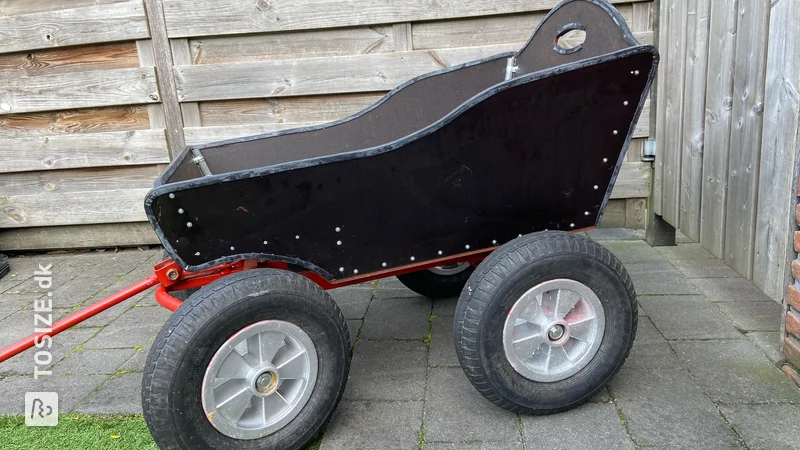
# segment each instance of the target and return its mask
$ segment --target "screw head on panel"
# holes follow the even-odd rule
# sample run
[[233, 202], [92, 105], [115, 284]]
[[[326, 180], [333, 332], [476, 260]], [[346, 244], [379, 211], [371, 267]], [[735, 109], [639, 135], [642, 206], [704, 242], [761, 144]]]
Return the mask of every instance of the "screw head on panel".
[[410, 259], [411, 261], [415, 261], [415, 257], [413, 256], [411, 256]]
[[443, 255], [443, 251], [440, 250], [436, 253], [438, 253], [438, 255]]
[[356, 269], [354, 269], [353, 272], [354, 274], [358, 274], [358, 270]]
[[336, 232], [340, 232], [341, 230], [341, 228], [340, 227], [336, 227], [335, 230]]
[[495, 245], [497, 244], [497, 240], [492, 240], [492, 244]]
[[263, 241], [263, 244], [266, 245], [268, 244], [268, 241], [264, 240], [266, 241]]
[[175, 197], [174, 193], [171, 193], [168, 195], [170, 199], [174, 199]]
[[618, 135], [618, 130], [613, 130], [613, 135]]
[[187, 222], [186, 225], [187, 227], [191, 228], [193, 226], [192, 222]]
[[573, 228], [575, 227], [575, 224], [574, 223], [570, 223], [570, 227]]
[[342, 241], [340, 240], [339, 240], [335, 243], [339, 246], [343, 245], [342, 244]]
[[235, 250], [235, 248], [236, 247], [232, 246], [230, 248], [231, 251]]
[[385, 267], [383, 268], [387, 267], [388, 264], [385, 262], [383, 262], [382, 265], [382, 267]]
[[607, 163], [608, 162], [608, 158], [603, 158], [603, 163]]
[[465, 245], [465, 249], [468, 249], [466, 250], [470, 249], [470, 246], [469, 245]]
[[594, 190], [598, 190], [599, 188], [599, 186], [598, 185], [594, 185], [593, 188]]
[[184, 209], [180, 208], [178, 210], [179, 215], [180, 214], [184, 214]]
[[625, 106], [628, 106], [629, 104], [629, 103], [627, 100], [623, 102], [624, 107]]
[[345, 270], [344, 267], [340, 267], [339, 270], [342, 274]]
[[589, 211], [585, 211], [584, 215], [587, 216], [591, 215], [590, 214], [590, 213]]
[[301, 236], [297, 235], [296, 234], [295, 239], [300, 239], [300, 237]]

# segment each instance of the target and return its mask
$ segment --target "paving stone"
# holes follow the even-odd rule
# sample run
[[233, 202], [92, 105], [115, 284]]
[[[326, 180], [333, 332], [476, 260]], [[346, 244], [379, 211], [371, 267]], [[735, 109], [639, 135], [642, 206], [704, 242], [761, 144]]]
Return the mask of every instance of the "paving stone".
[[452, 297], [454, 298], [433, 299], [433, 305], [432, 314], [441, 317], [454, 317], [457, 306], [458, 301], [458, 297]]
[[427, 298], [405, 287], [383, 287], [379, 285], [375, 292], [374, 299], [384, 299], [407, 298], [420, 298], [425, 299]]
[[[524, 416], [522, 420], [527, 448], [537, 449], [542, 448], [581, 450], [610, 449], [635, 449], [634, 444], [628, 436], [625, 428], [617, 412], [616, 406], [612, 404], [587, 403], [575, 409], [562, 413], [546, 416]], [[591, 424], [590, 429], [586, 425]]]
[[634, 285], [637, 295], [689, 295], [698, 293], [697, 288], [686, 280], [671, 264], [662, 260], [660, 261], [643, 261], [625, 262], [624, 265], [633, 280]]
[[630, 433], [639, 445], [670, 448], [702, 448], [725, 449], [740, 448], [735, 434], [719, 414], [715, 406], [693, 382], [689, 374], [683, 369], [661, 370], [633, 370], [624, 366], [620, 372], [610, 383], [611, 394], [616, 399], [626, 421]]
[[65, 283], [53, 290], [53, 308], [66, 308], [70, 309], [80, 305], [88, 304], [101, 299], [103, 296], [97, 295], [115, 281], [113, 278], [89, 278], [81, 276]]
[[648, 261], [653, 261], [662, 259], [660, 254], [645, 242], [641, 241], [602, 241], [601, 244], [613, 253], [624, 263]]
[[597, 241], [602, 241], [607, 240], [611, 241], [620, 240], [636, 240], [642, 239], [631, 230], [623, 228], [596, 228], [587, 232], [587, 236], [591, 239]]
[[692, 374], [695, 381], [713, 401], [729, 404], [736, 404], [752, 402], [787, 402], [792, 401], [800, 403], [800, 390], [771, 363], [756, 346], [747, 340], [734, 341], [687, 341], [669, 343]]
[[124, 371], [143, 372], [145, 367], [146, 360], [152, 346], [152, 342], [150, 342], [142, 348], [135, 349], [136, 353], [117, 369], [120, 371]]
[[152, 256], [153, 253], [135, 250], [124, 250], [117, 252], [110, 251], [102, 252], [90, 252], [81, 254], [65, 262], [65, 266], [77, 271], [81, 271], [81, 278], [100, 278], [111, 279], [126, 275], [136, 268]]
[[114, 374], [119, 368], [123, 364], [136, 354], [136, 349], [82, 349], [72, 353], [53, 367], [53, 373], [57, 375], [67, 374], [69, 375], [92, 374]]
[[365, 322], [362, 328], [362, 339], [424, 339], [430, 331], [431, 300], [423, 297], [408, 298], [374, 299], [366, 315]]
[[639, 316], [637, 335], [630, 353], [625, 363], [625, 367], [629, 368], [646, 369], [658, 369], [662, 368], [667, 369], [682, 368], [681, 364], [675, 355], [672, 349], [654, 326], [648, 317]]
[[355, 345], [358, 335], [358, 334], [363, 322], [363, 320], [351, 319], [346, 320], [350, 337], [351, 346]]
[[171, 312], [161, 307], [135, 307], [120, 316], [84, 345], [84, 348], [131, 348], [143, 345], [156, 335], [166, 321]]
[[686, 243], [675, 246], [654, 247], [656, 251], [662, 255], [667, 259], [672, 261], [679, 260], [715, 260], [717, 258], [707, 251], [698, 243]]
[[346, 287], [328, 291], [339, 307], [344, 315], [346, 319], [362, 319], [366, 313], [373, 295], [372, 290]]
[[[6, 361], [0, 363], [0, 374], [33, 374], [35, 364], [34, 359], [36, 352], [46, 350], [50, 352], [52, 359], [50, 363], [39, 367], [39, 370], [48, 370], [70, 353], [93, 336], [98, 331], [93, 329], [69, 329], [51, 338], [52, 343], [49, 349], [44, 346], [42, 349], [32, 348]], [[32, 332], [32, 330], [29, 331], [18, 336], [12, 341], [16, 342]], [[12, 342], [6, 343], [0, 343], [4, 347]], [[0, 331], [4, 325], [0, 322]], [[46, 357], [42, 354], [42, 358]]]
[[50, 376], [40, 376], [37, 380], [30, 376], [12, 376], [0, 380], [0, 396], [3, 400], [0, 404], [0, 415], [24, 415], [24, 400], [25, 392], [57, 392], [59, 397], [59, 414], [70, 412], [85, 398], [107, 379], [107, 375], [85, 375], [63, 376], [54, 375]]
[[602, 389], [589, 400], [589, 402], [598, 403], [608, 403], [612, 401], [612, 399], [607, 387], [603, 387]]
[[800, 448], [800, 409], [800, 405], [784, 404], [776, 405], [724, 405], [719, 408], [724, 416], [730, 421], [732, 426], [741, 435], [749, 450], [766, 450]]
[[437, 317], [432, 320], [432, 328], [430, 345], [429, 366], [454, 366], [461, 367], [457, 357], [453, 340], [453, 321], [452, 317]]
[[639, 300], [648, 312], [648, 316], [656, 327], [666, 339], [743, 339], [742, 335], [722, 316], [712, 303], [702, 296], [654, 296], [650, 297], [640, 297]]
[[781, 349], [781, 344], [782, 340], [780, 332], [748, 332], [745, 336], [759, 348], [774, 364], [784, 359]]
[[738, 329], [744, 331], [779, 331], [781, 326], [783, 307], [776, 302], [722, 302], [714, 304], [724, 316]]
[[759, 291], [752, 282], [741, 278], [706, 278], [704, 279], [691, 279], [690, 282], [696, 286], [701, 293], [713, 302], [732, 302], [737, 301], [752, 302], [756, 301], [773, 302], [774, 300]]
[[42, 297], [42, 294], [12, 294], [0, 294], [0, 320], [4, 319], [14, 313], [23, 309], [32, 309], [34, 306], [34, 301]]
[[377, 289], [393, 288], [397, 288], [408, 289], [398, 278], [394, 277], [382, 278], [384, 279], [377, 280]]
[[509, 442], [493, 442], [453, 443], [429, 443], [422, 447], [426, 450], [523, 450], [523, 445], [521, 441], [511, 441]]
[[417, 450], [420, 439], [419, 433], [422, 422], [423, 402], [345, 401], [340, 403], [326, 430], [320, 446], [321, 450], [381, 449], [392, 450]]
[[114, 376], [104, 383], [99, 390], [81, 402], [74, 411], [89, 414], [142, 414], [141, 401], [142, 373], [127, 373], [118, 376]]
[[12, 260], [12, 264], [10, 272], [7, 275], [0, 279], [0, 293], [4, 293], [14, 291], [15, 287], [28, 280], [33, 276], [33, 272], [28, 273], [24, 272], [16, 271]]
[[742, 277], [722, 261], [717, 259], [698, 259], [696, 260], [673, 260], [672, 265], [686, 278], [740, 278]]
[[426, 369], [427, 347], [420, 341], [366, 341], [362, 340], [357, 345], [352, 359], [350, 373], [344, 398], [353, 400], [424, 400]]
[[[91, 327], [103, 327], [111, 323], [124, 313], [135, 306], [134, 302], [130, 300], [126, 300], [80, 323], [75, 326], [84, 328]], [[98, 298], [102, 297], [101, 294]]]
[[509, 441], [509, 436], [515, 436], [517, 432], [517, 415], [498, 407], [487, 400], [472, 386], [460, 368], [429, 368], [427, 401], [425, 405], [425, 440], [433, 442]]

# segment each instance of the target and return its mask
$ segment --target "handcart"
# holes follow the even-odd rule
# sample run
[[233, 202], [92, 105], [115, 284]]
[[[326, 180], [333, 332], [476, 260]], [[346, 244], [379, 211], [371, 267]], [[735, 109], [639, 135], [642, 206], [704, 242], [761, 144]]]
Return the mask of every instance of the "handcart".
[[[549, 13], [520, 52], [502, 54], [429, 73], [404, 83], [361, 113], [333, 123], [189, 147], [168, 168], [145, 199], [145, 211], [168, 256], [148, 278], [56, 323], [50, 336], [153, 286], [158, 303], [174, 311], [153, 343], [144, 372], [142, 397], [145, 419], [158, 446], [165, 449], [232, 448], [302, 449], [318, 435], [338, 404], [348, 378], [351, 344], [344, 316], [326, 290], [393, 276], [420, 295], [458, 298], [453, 335], [459, 362], [475, 388], [497, 406], [523, 414], [548, 414], [570, 409], [590, 399], [620, 369], [630, 350], [636, 332], [637, 308], [634, 286], [622, 263], [607, 250], [575, 232], [595, 227], [603, 214], [655, 73], [659, 55], [653, 46], [638, 44], [618, 11], [604, 0], [565, 0]], [[0, 352], [0, 362], [32, 346], [35, 334]], [[563, 37], [572, 32], [586, 33], [581, 45], [565, 45]]]

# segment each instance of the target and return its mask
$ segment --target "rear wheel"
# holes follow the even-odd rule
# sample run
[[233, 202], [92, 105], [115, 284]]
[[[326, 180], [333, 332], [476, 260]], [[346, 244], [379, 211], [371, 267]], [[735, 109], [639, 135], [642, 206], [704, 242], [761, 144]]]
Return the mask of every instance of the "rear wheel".
[[472, 273], [474, 269], [470, 263], [464, 262], [441, 266], [425, 270], [397, 276], [398, 280], [411, 290], [421, 295], [432, 298], [440, 298], [457, 297], [460, 293]]
[[637, 323], [637, 303], [631, 279], [618, 259], [600, 245], [581, 236], [560, 232], [543, 232], [520, 237], [500, 247], [479, 265], [459, 298], [454, 324], [454, 337], [458, 358], [466, 374], [475, 387], [493, 403], [515, 412], [531, 414], [548, 414], [570, 409], [588, 400], [618, 371], [627, 357], [634, 339]]
[[147, 360], [142, 397], [145, 419], [158, 446], [163, 449], [234, 448], [251, 449], [302, 449], [311, 442], [331, 416], [343, 393], [349, 369], [350, 341], [344, 317], [329, 295], [306, 278], [292, 272], [270, 269], [259, 269], [242, 272], [223, 278], [203, 287], [186, 301], [167, 322], [159, 334]]

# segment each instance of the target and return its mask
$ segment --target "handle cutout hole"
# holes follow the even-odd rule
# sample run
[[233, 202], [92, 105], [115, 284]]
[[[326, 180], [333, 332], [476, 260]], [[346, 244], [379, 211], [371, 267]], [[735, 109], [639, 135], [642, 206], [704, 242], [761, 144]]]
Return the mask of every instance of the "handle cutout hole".
[[561, 28], [554, 41], [554, 51], [564, 55], [573, 54], [581, 50], [586, 39], [586, 28], [583, 24], [575, 23], [570, 23]]

